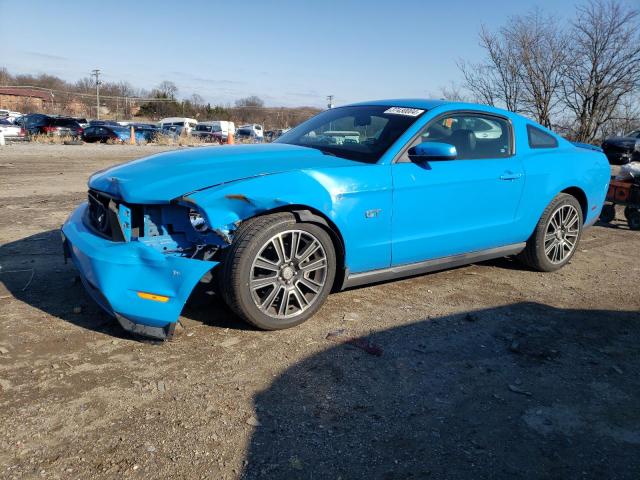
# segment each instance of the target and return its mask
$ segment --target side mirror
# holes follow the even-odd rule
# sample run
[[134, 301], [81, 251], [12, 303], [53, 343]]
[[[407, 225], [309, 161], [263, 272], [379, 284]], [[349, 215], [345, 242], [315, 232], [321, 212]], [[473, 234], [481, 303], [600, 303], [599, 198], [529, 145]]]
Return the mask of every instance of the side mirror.
[[410, 159], [415, 162], [438, 161], [454, 160], [457, 156], [456, 147], [447, 143], [435, 142], [423, 142], [409, 149], [408, 154]]

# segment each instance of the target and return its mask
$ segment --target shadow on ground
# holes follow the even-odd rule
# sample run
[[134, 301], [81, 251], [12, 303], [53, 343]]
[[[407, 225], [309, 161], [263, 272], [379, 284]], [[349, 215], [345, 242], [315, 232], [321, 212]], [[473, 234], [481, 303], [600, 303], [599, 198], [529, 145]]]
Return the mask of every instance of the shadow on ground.
[[355, 347], [345, 335], [332, 338], [337, 345], [292, 366], [255, 397], [256, 416], [259, 423], [249, 444], [243, 478], [295, 479], [342, 478], [388, 479], [571, 478], [640, 479], [640, 316], [639, 312], [564, 310], [534, 303], [523, 303], [428, 320], [359, 338]]
[[[122, 329], [115, 319], [100, 309], [85, 291], [70, 260], [65, 264], [63, 257], [61, 239], [59, 230], [55, 229], [40, 233], [0, 246], [0, 296], [12, 296], [42, 311], [78, 326], [122, 338], [143, 338], [131, 334]], [[199, 285], [191, 296], [182, 314], [183, 318], [203, 323], [207, 325], [240, 330], [254, 330], [252, 326], [242, 321], [230, 312], [221, 300], [210, 294], [211, 287], [205, 285]], [[507, 269], [526, 269], [523, 265], [511, 258], [503, 258], [486, 262], [497, 267]]]
[[[77, 271], [70, 260], [65, 264], [63, 257], [61, 239], [59, 230], [49, 230], [0, 246], [0, 296], [12, 296], [48, 314], [87, 329], [97, 331], [121, 338], [132, 338], [131, 334], [122, 329], [116, 320], [97, 306], [86, 292], [77, 277]], [[238, 319], [218, 300], [206, 294], [207, 289], [200, 289], [190, 299], [183, 313], [185, 318], [214, 326], [235, 329], [251, 329], [248, 325]]]

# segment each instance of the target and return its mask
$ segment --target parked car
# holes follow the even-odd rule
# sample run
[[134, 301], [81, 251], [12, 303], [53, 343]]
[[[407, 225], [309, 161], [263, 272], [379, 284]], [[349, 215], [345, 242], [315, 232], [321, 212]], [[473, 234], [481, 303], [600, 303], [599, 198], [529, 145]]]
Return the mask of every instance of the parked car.
[[9, 121], [4, 119], [0, 119], [0, 131], [6, 139], [13, 139], [11, 140], [24, 139], [26, 135], [25, 131], [20, 125], [16, 125]]
[[180, 134], [184, 133], [189, 135], [198, 123], [199, 122], [195, 119], [184, 117], [169, 117], [161, 120], [159, 123], [160, 128], [170, 130]]
[[262, 125], [258, 124], [249, 124], [239, 127], [244, 130], [248, 129], [252, 130], [254, 134], [253, 136], [255, 139], [257, 143], [262, 143], [264, 140], [264, 131]]
[[264, 132], [264, 139], [269, 142], [271, 142], [278, 138], [289, 130], [290, 130], [288, 127], [287, 129], [283, 129], [269, 130]]
[[191, 132], [192, 136], [208, 141], [219, 143], [227, 143], [229, 133], [234, 134], [235, 132], [235, 126], [233, 122], [225, 121], [207, 121], [207, 122], [199, 122]]
[[128, 124], [128, 125], [132, 125], [137, 129], [158, 129], [158, 127], [156, 124], [144, 123], [137, 122], [133, 122]]
[[[332, 291], [515, 254], [529, 267], [546, 273], [566, 266], [577, 249], [583, 230], [597, 221], [608, 189], [610, 170], [604, 153], [576, 146], [555, 133], [519, 115], [488, 106], [433, 100], [386, 100], [334, 108], [318, 114], [269, 144], [171, 151], [95, 173], [89, 180], [88, 202], [78, 206], [62, 227], [64, 254], [72, 259], [90, 295], [127, 330], [158, 338], [171, 337], [182, 308], [196, 284], [208, 281], [235, 314], [260, 328], [273, 330], [296, 326], [315, 314]], [[474, 119], [486, 119], [501, 128], [499, 138], [480, 138], [472, 129], [456, 127], [475, 124]], [[359, 133], [359, 142], [330, 143], [324, 132], [340, 130]]]
[[236, 130], [235, 140], [240, 143], [261, 143], [257, 136], [255, 132], [252, 128], [242, 127]]
[[146, 142], [155, 142], [159, 141], [163, 137], [169, 140], [177, 140], [180, 136], [176, 133], [167, 129], [160, 129], [154, 126], [145, 125], [144, 124], [134, 126], [136, 133], [136, 138], [137, 138]]
[[20, 112], [8, 110], [9, 109], [0, 109], [0, 119], [4, 119], [10, 121], [10, 122], [14, 122], [16, 118], [17, 118], [23, 115]]
[[613, 165], [623, 165], [633, 161], [640, 161], [640, 130], [636, 130], [620, 137], [607, 137], [602, 144], [602, 148], [606, 155], [609, 161]]
[[[131, 137], [130, 132], [130, 127], [126, 127], [118, 125], [97, 125], [93, 126], [90, 126], [85, 129], [82, 138], [86, 143], [94, 143], [98, 142], [103, 143], [109, 142], [124, 143], [128, 143]], [[143, 139], [143, 134], [138, 134], [135, 130], [136, 141], [139, 141]]]
[[83, 117], [74, 117], [74, 118], [83, 129], [89, 126], [89, 123], [87, 119]]
[[111, 126], [121, 126], [118, 122], [111, 120], [92, 120], [90, 121], [89, 122], [89, 126], [102, 126], [106, 125]]
[[17, 124], [23, 127], [28, 136], [39, 135], [47, 135], [68, 136], [76, 138], [82, 137], [83, 129], [76, 120], [70, 117], [55, 116], [51, 116], [43, 114], [29, 114], [23, 116], [18, 119]]

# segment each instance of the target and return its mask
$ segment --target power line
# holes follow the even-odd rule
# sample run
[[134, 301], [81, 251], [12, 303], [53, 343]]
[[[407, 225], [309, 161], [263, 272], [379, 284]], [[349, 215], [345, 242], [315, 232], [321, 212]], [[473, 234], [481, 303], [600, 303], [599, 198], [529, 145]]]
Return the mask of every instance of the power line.
[[[314, 110], [319, 110], [320, 108], [316, 106], [286, 106], [276, 107], [254, 106], [246, 106], [214, 105], [212, 108], [218, 107], [227, 110], [256, 110], [268, 112], [289, 111], [294, 111], [307, 109]], [[2, 85], [0, 88], [28, 89], [46, 92], [51, 95], [55, 93], [57, 95], [75, 96], [85, 98], [96, 99], [96, 94], [78, 92], [54, 89], [37, 86], [25, 85]], [[185, 102], [175, 99], [148, 97], [128, 96], [108, 95], [100, 94], [101, 100], [122, 100], [130, 103], [134, 102], [139, 103], [150, 103], [155, 102], [178, 103]]]

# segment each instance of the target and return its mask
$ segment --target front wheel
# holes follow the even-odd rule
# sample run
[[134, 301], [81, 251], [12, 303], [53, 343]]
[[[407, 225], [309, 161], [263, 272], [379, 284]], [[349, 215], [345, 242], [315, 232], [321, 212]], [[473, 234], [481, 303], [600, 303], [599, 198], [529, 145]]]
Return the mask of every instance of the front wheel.
[[225, 252], [219, 278], [219, 290], [228, 306], [240, 317], [259, 328], [270, 330], [284, 329], [301, 324], [313, 315], [321, 307], [332, 288], [336, 270], [336, 256], [331, 238], [322, 227], [309, 223], [297, 223], [291, 213], [279, 213], [255, 218], [243, 223], [240, 227], [231, 246]]
[[569, 262], [575, 252], [582, 233], [583, 221], [581, 206], [574, 196], [562, 193], [555, 197], [543, 213], [533, 233], [527, 242], [526, 246], [519, 258], [525, 263], [536, 270], [548, 272], [558, 270]]

